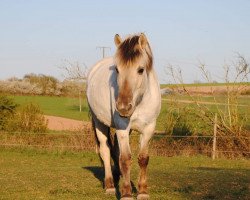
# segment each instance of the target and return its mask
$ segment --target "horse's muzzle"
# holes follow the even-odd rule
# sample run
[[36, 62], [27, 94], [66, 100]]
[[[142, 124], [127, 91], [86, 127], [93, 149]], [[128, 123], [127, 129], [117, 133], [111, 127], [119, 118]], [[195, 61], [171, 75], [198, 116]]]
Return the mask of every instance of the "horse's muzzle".
[[130, 117], [132, 115], [133, 111], [133, 107], [132, 103], [125, 104], [120, 101], [117, 101], [116, 104], [116, 109], [118, 112], [120, 116], [125, 117]]

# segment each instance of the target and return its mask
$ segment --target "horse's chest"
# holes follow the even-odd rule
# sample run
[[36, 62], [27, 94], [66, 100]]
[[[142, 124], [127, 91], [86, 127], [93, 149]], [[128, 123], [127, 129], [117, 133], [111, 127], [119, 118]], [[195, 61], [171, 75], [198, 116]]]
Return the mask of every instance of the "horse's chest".
[[148, 112], [144, 110], [145, 111], [136, 111], [131, 118], [131, 122], [130, 120], [131, 125], [131, 129], [140, 131], [146, 126], [152, 122], [155, 117], [153, 113], [149, 111], [150, 112]]
[[148, 124], [143, 121], [139, 119], [135, 119], [137, 120], [133, 120], [131, 123], [131, 129], [134, 130], [141, 131], [143, 128], [144, 127], [146, 126], [144, 125]]

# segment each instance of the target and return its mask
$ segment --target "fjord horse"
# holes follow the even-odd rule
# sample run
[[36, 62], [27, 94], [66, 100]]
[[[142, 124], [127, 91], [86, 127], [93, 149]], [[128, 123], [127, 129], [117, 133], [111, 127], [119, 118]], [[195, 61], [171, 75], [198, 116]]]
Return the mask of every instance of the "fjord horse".
[[146, 171], [149, 160], [148, 149], [150, 140], [154, 133], [157, 118], [159, 114], [161, 106], [161, 98], [159, 84], [153, 66], [153, 58], [150, 46], [145, 35], [143, 34], [129, 36], [123, 40], [117, 33], [114, 39], [117, 49], [114, 57], [106, 58], [100, 61], [90, 69], [87, 79], [87, 98], [93, 120], [93, 124], [99, 145], [99, 152], [103, 162], [105, 171], [105, 185], [106, 193], [115, 193], [114, 184], [110, 161], [112, 148], [108, 141], [110, 136], [110, 127], [116, 128], [116, 135], [118, 142], [118, 159], [119, 169], [123, 179], [122, 192], [121, 191], [122, 199], [132, 199], [132, 192], [130, 179], [131, 161], [131, 152], [129, 142], [129, 135], [132, 130], [136, 130], [141, 133], [140, 138], [138, 161], [140, 168], [137, 199], [149, 199], [147, 187]]

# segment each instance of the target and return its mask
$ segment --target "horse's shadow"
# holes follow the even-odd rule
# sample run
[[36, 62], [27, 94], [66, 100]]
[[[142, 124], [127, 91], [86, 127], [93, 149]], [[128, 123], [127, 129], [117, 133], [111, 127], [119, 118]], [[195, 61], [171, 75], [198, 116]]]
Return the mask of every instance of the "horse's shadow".
[[[82, 168], [87, 170], [91, 172], [95, 177], [96, 178], [102, 183], [103, 188], [105, 187], [104, 180], [105, 175], [104, 170], [104, 168], [103, 167], [95, 166], [90, 166], [86, 167], [82, 167]], [[119, 188], [119, 184], [120, 176], [113, 170], [114, 183], [116, 191], [116, 195], [115, 193], [117, 199], [120, 199], [121, 198], [121, 194]], [[137, 193], [137, 190], [133, 182], [131, 180], [132, 193]]]

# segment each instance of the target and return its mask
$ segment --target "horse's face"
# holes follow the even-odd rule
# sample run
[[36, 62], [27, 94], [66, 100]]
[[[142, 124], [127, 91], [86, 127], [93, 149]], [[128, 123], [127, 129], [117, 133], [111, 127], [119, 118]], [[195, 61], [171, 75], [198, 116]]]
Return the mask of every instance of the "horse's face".
[[[140, 102], [146, 90], [148, 82], [147, 79], [148, 79], [147, 70], [148, 64], [148, 60], [146, 52], [143, 52], [145, 47], [143, 45], [148, 41], [141, 41], [147, 38], [143, 35], [142, 38], [138, 35], [137, 41], [131, 41], [133, 49], [129, 49], [128, 47], [124, 47], [127, 52], [122, 57], [136, 56], [138, 53], [138, 56], [127, 62], [119, 60], [119, 56], [116, 57], [116, 70], [117, 76], [118, 92], [118, 96], [116, 100], [116, 108], [119, 113], [122, 117], [130, 117], [133, 113], [136, 107]], [[115, 40], [119, 50], [124, 42], [121, 42], [121, 40], [116, 34]], [[119, 52], [120, 54], [125, 52]], [[119, 40], [118, 43], [116, 40]], [[129, 44], [126, 45], [129, 46]]]
[[118, 93], [118, 97], [116, 101], [116, 106], [117, 110], [121, 116], [126, 117], [130, 117], [132, 114], [136, 106], [141, 100], [146, 88], [147, 88], [147, 76], [145, 67], [141, 64], [133, 67], [125, 68], [120, 66], [116, 66], [117, 76], [117, 81], [119, 90]]

